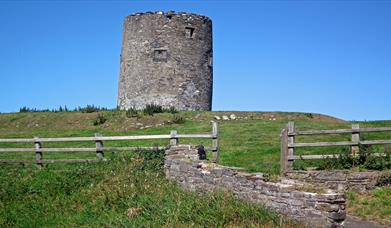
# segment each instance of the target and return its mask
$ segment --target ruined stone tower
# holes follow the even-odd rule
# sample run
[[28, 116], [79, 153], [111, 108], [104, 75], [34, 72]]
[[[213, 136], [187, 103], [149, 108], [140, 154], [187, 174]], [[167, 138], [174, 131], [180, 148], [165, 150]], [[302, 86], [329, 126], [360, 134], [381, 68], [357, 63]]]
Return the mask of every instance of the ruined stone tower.
[[120, 77], [119, 82], [118, 105], [119, 109], [127, 109], [133, 107], [141, 110], [148, 104], [156, 104], [167, 108], [172, 106], [180, 110], [211, 110], [213, 74], [212, 63], [212, 21], [207, 17], [189, 13], [158, 12], [154, 13], [139, 13], [130, 15], [125, 18], [124, 25], [120, 65]]

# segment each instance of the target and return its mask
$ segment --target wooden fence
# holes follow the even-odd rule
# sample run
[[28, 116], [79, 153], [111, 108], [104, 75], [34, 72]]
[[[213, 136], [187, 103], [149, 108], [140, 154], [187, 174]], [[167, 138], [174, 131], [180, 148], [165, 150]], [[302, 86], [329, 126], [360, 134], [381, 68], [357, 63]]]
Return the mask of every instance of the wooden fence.
[[[391, 132], [391, 127], [365, 128], [360, 128], [358, 124], [353, 124], [351, 129], [322, 130], [297, 131], [295, 127], [295, 123], [291, 121], [288, 124], [286, 128], [282, 129], [281, 134], [281, 162], [280, 160], [281, 168], [281, 172], [283, 173], [292, 169], [292, 167], [294, 160], [310, 160], [321, 159], [329, 157], [338, 157], [339, 155], [332, 154], [314, 155], [295, 155], [295, 148], [312, 147], [344, 146], [351, 146], [351, 156], [358, 156], [360, 152], [360, 145], [382, 145], [391, 144], [391, 140], [360, 140], [360, 133], [369, 132]], [[351, 141], [331, 142], [324, 142], [302, 143], [296, 143], [295, 138], [297, 136], [323, 135], [325, 134], [351, 134]], [[377, 153], [373, 153], [374, 156], [382, 156], [382, 154]]]
[[[213, 152], [213, 158], [215, 162], [219, 162], [219, 128], [217, 122], [212, 122], [212, 130], [211, 134], [178, 134], [178, 132], [174, 130], [169, 133], [171, 134], [163, 135], [151, 135], [129, 136], [103, 136], [97, 132], [94, 137], [73, 137], [51, 138], [41, 138], [37, 137], [31, 138], [18, 138], [0, 139], [0, 143], [31, 143], [35, 147], [27, 148], [0, 148], [0, 153], [23, 153], [27, 152], [28, 153], [35, 152], [35, 160], [0, 159], [0, 163], [35, 163], [39, 165], [42, 165], [46, 163], [68, 163], [91, 162], [96, 162], [104, 160], [104, 152], [108, 151], [112, 152], [131, 151], [139, 149], [156, 149], [156, 147], [105, 147], [103, 142], [106, 141], [131, 140], [141, 140], [164, 139], [169, 139], [169, 144], [174, 146], [179, 144], [179, 139], [192, 138], [197, 138], [212, 139], [212, 146], [205, 149]], [[44, 159], [43, 153], [51, 153], [76, 152], [96, 152], [96, 159]], [[49, 143], [56, 142], [84, 142], [86, 141], [95, 142], [95, 147], [61, 148], [44, 148], [42, 143], [49, 142]], [[157, 147], [163, 149], [167, 147]]]

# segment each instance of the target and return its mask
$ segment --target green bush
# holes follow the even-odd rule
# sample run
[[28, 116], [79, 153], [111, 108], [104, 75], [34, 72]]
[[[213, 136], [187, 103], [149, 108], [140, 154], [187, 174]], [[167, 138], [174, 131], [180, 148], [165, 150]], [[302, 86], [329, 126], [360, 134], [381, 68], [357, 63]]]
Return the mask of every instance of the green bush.
[[349, 152], [344, 151], [338, 156], [336, 155], [332, 157], [327, 157], [319, 161], [318, 169], [320, 170], [337, 169], [349, 169], [353, 167], [355, 158], [351, 157]]
[[356, 167], [371, 170], [382, 170], [391, 169], [391, 155], [390, 151], [384, 150], [384, 156], [373, 156], [374, 151], [373, 146], [367, 145], [361, 145], [360, 148], [360, 152], [359, 156], [355, 157], [351, 156], [350, 150], [346, 149], [338, 156], [337, 155], [331, 158], [325, 158], [317, 162], [318, 170], [335, 169], [350, 169]]
[[314, 117], [312, 113], [304, 113], [305, 116], [311, 119]]
[[147, 104], [145, 108], [144, 107], [143, 112], [145, 115], [149, 115], [151, 116], [155, 114], [156, 113], [163, 113], [164, 111], [164, 110], [161, 105], [151, 104]]
[[178, 113], [178, 111], [175, 107], [171, 106], [170, 108], [164, 110], [164, 112], [168, 112], [169, 113], [174, 114]]
[[96, 126], [104, 124], [107, 120], [107, 118], [102, 114], [100, 113], [96, 116], [98, 117], [94, 120], [93, 125]]
[[30, 109], [28, 107], [24, 106], [20, 108], [19, 111], [20, 112], [22, 113], [29, 112]]
[[75, 111], [73, 112], [79, 111], [83, 113], [91, 113], [99, 111], [108, 110], [110, 110], [106, 108], [93, 105], [88, 105], [84, 107], [80, 107], [80, 106], [71, 110], [65, 105], [64, 107], [60, 106], [58, 107], [60, 108], [49, 109], [47, 108], [45, 109], [31, 108], [24, 106], [19, 109], [19, 112], [23, 113], [32, 112], [66, 112]]
[[132, 108], [127, 109], [125, 113], [126, 115], [126, 117], [131, 118], [139, 118], [140, 116], [139, 111], [134, 107], [130, 107]]
[[103, 108], [92, 105], [88, 105], [85, 107], [80, 107], [77, 109], [83, 113], [91, 113], [96, 112], [102, 110], [108, 110], [105, 108]]

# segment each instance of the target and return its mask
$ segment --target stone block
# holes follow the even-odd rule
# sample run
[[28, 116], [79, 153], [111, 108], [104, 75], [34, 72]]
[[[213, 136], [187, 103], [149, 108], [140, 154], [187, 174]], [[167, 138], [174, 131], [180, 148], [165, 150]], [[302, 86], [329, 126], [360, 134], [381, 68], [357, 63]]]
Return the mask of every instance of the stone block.
[[211, 174], [215, 176], [216, 177], [221, 177], [223, 173], [223, 170], [220, 168], [215, 168], [211, 170]]
[[338, 212], [340, 208], [338, 204], [322, 203], [320, 202], [315, 204], [315, 208], [322, 211], [331, 212]]
[[345, 211], [342, 211], [338, 212], [332, 212], [327, 215], [327, 217], [333, 220], [334, 221], [344, 221], [346, 218], [346, 213]]
[[362, 180], [376, 180], [378, 178], [380, 173], [378, 172], [351, 172], [353, 173], [349, 173], [347, 177], [348, 180], [357, 180], [355, 181]]
[[345, 172], [333, 171], [321, 171], [316, 174], [316, 179], [326, 181], [345, 181], [347, 177], [347, 174]]

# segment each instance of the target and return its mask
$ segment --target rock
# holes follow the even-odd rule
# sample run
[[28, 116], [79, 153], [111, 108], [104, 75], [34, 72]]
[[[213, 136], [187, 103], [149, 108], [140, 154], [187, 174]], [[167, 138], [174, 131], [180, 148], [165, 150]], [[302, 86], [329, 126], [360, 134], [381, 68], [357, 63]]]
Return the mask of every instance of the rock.
[[332, 171], [322, 171], [324, 172], [319, 172], [316, 177], [318, 179], [324, 181], [346, 181], [347, 175], [348, 174], [344, 172]]
[[232, 114], [229, 116], [231, 120], [236, 120], [237, 118], [235, 114]]
[[219, 116], [214, 116], [214, 119], [219, 120], [221, 120], [221, 117]]
[[339, 205], [337, 204], [321, 203], [317, 203], [315, 206], [315, 208], [322, 211], [333, 212], [338, 212], [339, 210]]
[[223, 120], [229, 120], [229, 117], [224, 115], [222, 117]]
[[344, 211], [340, 211], [342, 212], [335, 212], [329, 213], [328, 217], [332, 219], [337, 221], [341, 221], [345, 220], [346, 216], [346, 212]]

